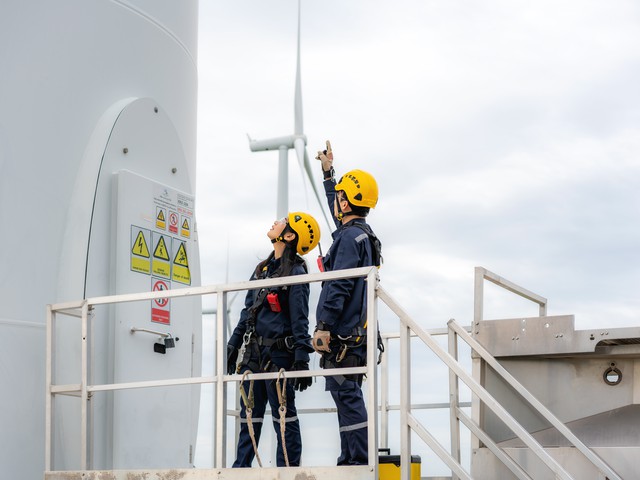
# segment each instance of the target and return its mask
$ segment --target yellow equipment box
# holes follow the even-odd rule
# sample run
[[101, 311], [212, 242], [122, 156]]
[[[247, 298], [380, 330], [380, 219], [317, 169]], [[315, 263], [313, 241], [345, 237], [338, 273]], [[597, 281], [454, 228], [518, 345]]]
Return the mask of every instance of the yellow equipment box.
[[[379, 455], [379, 480], [400, 480], [401, 476], [400, 471], [400, 455]], [[421, 480], [421, 457], [413, 454], [411, 457], [411, 480]]]

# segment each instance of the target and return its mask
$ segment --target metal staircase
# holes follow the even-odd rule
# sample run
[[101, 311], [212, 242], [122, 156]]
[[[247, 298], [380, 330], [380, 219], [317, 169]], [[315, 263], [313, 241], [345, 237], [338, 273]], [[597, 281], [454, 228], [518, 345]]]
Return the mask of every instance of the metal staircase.
[[[474, 328], [465, 328], [453, 319], [449, 321], [446, 329], [428, 330], [421, 327], [380, 285], [375, 267], [350, 270], [178, 290], [98, 298], [48, 306], [47, 397], [46, 480], [91, 479], [227, 479], [281, 479], [285, 480], [354, 479], [379, 479], [377, 446], [388, 447], [389, 430], [399, 431], [401, 460], [400, 479], [411, 479], [412, 432], [450, 468], [452, 479], [555, 479], [591, 478], [621, 480], [622, 476], [580, 439], [544, 404], [535, 397], [478, 339], [487, 338], [482, 316], [483, 282], [487, 280], [540, 305], [540, 316], [529, 320], [531, 324], [541, 320], [553, 327], [554, 317], [546, 318], [546, 300], [482, 268], [476, 268]], [[216, 324], [215, 374], [210, 377], [195, 377], [105, 385], [92, 385], [87, 366], [91, 362], [90, 333], [87, 324], [92, 308], [98, 305], [197, 295], [216, 295], [218, 312], [227, 312], [227, 294], [254, 288], [366, 276], [368, 287], [368, 367], [286, 373], [287, 378], [353, 373], [366, 373], [367, 379], [363, 387], [368, 406], [374, 405], [381, 415], [369, 415], [369, 465], [357, 467], [320, 466], [316, 467], [231, 469], [226, 466], [227, 435], [228, 417], [238, 413], [227, 408], [227, 388], [230, 383], [241, 381], [241, 375], [225, 375], [225, 357], [228, 319], [226, 313], [219, 315]], [[214, 466], [208, 469], [180, 468], [173, 469], [93, 470], [87, 419], [91, 412], [91, 394], [96, 391], [162, 387], [213, 383], [215, 392]], [[449, 404], [450, 420], [450, 445], [444, 446], [418, 418], [417, 411], [434, 406], [420, 404], [412, 393], [412, 348], [433, 352], [449, 371]], [[55, 398], [61, 395], [81, 396], [81, 448], [78, 454], [78, 468], [71, 471], [57, 471], [50, 455], [54, 446], [53, 418]], [[57, 316], [70, 316], [80, 319], [82, 335], [81, 379], [74, 385], [56, 385], [50, 366], [53, 360]], [[389, 364], [387, 358], [379, 368], [376, 364], [376, 345], [379, 301], [397, 317], [399, 332], [382, 332], [384, 342], [399, 340], [399, 372], [392, 372], [400, 378], [400, 405], [390, 405], [388, 391]], [[557, 450], [541, 443], [525, 418], [522, 422], [521, 403], [544, 425], [555, 430], [573, 454], [559, 458]], [[461, 425], [471, 437], [473, 454], [484, 459], [481, 463], [472, 458], [469, 466], [461, 463]], [[498, 418], [509, 432], [511, 443], [493, 438], [494, 420]], [[472, 350], [472, 373], [458, 358], [460, 341]], [[472, 402], [460, 402], [460, 381], [471, 392]], [[391, 426], [388, 413], [393, 410], [399, 410], [399, 424]], [[443, 348], [434, 336], [447, 334], [448, 348]], [[249, 379], [275, 378], [277, 373], [249, 375]], [[500, 401], [506, 389], [516, 400]], [[496, 391], [494, 378], [499, 378], [501, 387]], [[464, 412], [471, 405], [471, 415]]]

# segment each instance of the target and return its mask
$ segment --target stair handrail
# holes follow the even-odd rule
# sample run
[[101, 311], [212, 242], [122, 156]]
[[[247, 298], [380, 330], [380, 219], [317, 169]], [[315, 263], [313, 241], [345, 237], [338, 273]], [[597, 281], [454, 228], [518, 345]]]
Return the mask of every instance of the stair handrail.
[[459, 478], [466, 480], [471, 478], [458, 461], [449, 454], [446, 450], [409, 412], [410, 398], [409, 365], [409, 342], [410, 332], [413, 331], [432, 352], [460, 379], [504, 422], [559, 479], [572, 480], [573, 478], [511, 414], [478, 382], [462, 368], [458, 361], [439, 345], [426, 330], [419, 326], [399, 304], [379, 285], [377, 289], [378, 298], [384, 302], [398, 317], [400, 321], [400, 332], [401, 346], [400, 351], [404, 353], [401, 359], [401, 471], [401, 480], [410, 480], [410, 432], [412, 428], [418, 435]]
[[460, 325], [453, 319], [448, 321], [448, 326], [463, 340], [467, 343], [472, 350], [476, 353], [511, 387], [543, 417], [566, 439], [584, 455], [588, 461], [610, 480], [623, 480], [611, 467], [586, 445], [557, 417], [546, 407], [497, 361], [495, 357], [476, 340]]

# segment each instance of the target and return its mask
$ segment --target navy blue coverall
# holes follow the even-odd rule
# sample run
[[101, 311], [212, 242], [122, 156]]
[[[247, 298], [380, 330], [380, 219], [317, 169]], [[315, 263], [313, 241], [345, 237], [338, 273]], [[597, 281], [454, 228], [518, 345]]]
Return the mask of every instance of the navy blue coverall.
[[[331, 353], [323, 353], [322, 367], [327, 368], [342, 368], [366, 365], [366, 342], [354, 345], [348, 341], [347, 355], [341, 362], [337, 362], [336, 355], [343, 343], [337, 337], [348, 338], [367, 337], [362, 325], [366, 318], [366, 280], [362, 278], [331, 280], [323, 283], [316, 314], [317, 327], [321, 330], [328, 330], [332, 333]], [[337, 408], [341, 446], [341, 452], [336, 465], [355, 465], [368, 463], [368, 446], [367, 413], [361, 388], [362, 375], [326, 377], [326, 390], [331, 393]], [[371, 242], [367, 233], [353, 224], [360, 223], [370, 232], [370, 228], [363, 218], [357, 218], [345, 224], [336, 221], [337, 230], [332, 232], [333, 242], [323, 262], [325, 271], [330, 271], [370, 266], [374, 264]], [[330, 210], [333, 214], [334, 199], [336, 195], [334, 179], [324, 180], [324, 185]]]
[[[266, 299], [256, 316], [255, 327], [255, 334], [261, 343], [265, 341], [288, 338], [287, 342], [292, 348], [279, 348], [275, 346], [258, 346], [259, 354], [252, 352], [250, 360], [251, 369], [245, 365], [241, 368], [240, 374], [249, 369], [255, 373], [267, 371], [291, 370], [295, 361], [308, 362], [311, 350], [308, 318], [309, 288], [308, 283], [269, 290], [277, 293], [282, 310], [276, 313], [271, 310]], [[276, 380], [254, 381], [253, 391], [255, 403], [252, 412], [252, 420], [257, 444], [259, 442], [267, 401], [271, 407], [273, 425], [277, 438], [277, 466], [286, 466], [280, 430], [279, 402], [276, 387]], [[302, 445], [299, 422], [295, 405], [295, 393], [292, 380], [288, 380], [286, 386], [286, 424], [285, 437], [287, 454], [290, 466], [300, 466]], [[241, 402], [241, 427], [237, 449], [237, 455], [233, 467], [251, 467], [255, 454], [249, 433], [244, 402]], [[240, 319], [229, 341], [230, 344], [239, 349], [243, 342], [243, 336], [247, 329], [248, 310], [254, 304], [258, 291], [252, 290], [247, 293]], [[280, 265], [280, 259], [272, 259], [267, 266], [267, 277], [273, 275]], [[297, 262], [289, 275], [307, 274], [305, 266]], [[246, 381], [243, 387], [248, 394], [249, 386]], [[250, 280], [256, 279], [254, 274]]]

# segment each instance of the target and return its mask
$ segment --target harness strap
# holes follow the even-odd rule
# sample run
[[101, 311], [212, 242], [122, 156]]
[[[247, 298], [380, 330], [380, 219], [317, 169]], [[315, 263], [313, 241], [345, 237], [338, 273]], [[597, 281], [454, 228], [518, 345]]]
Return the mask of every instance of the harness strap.
[[258, 336], [256, 339], [258, 345], [268, 347], [274, 347], [280, 350], [293, 350], [295, 340], [293, 336], [289, 336], [277, 338], [269, 338]]
[[[239, 374], [241, 369], [245, 366], [255, 373], [259, 373], [262, 360], [261, 353], [255, 335], [245, 333], [244, 348], [241, 360], [238, 364], [237, 371]], [[252, 358], [257, 358], [257, 363], [254, 359], [252, 362]]]
[[[358, 356], [350, 352], [348, 348], [346, 347], [336, 354], [330, 353], [323, 353], [320, 360], [320, 367], [325, 369], [340, 368], [363, 366], [367, 363]], [[332, 377], [339, 385], [343, 384], [345, 380], [349, 380], [354, 381], [361, 385], [364, 374], [351, 374], [347, 375], [333, 375]]]

